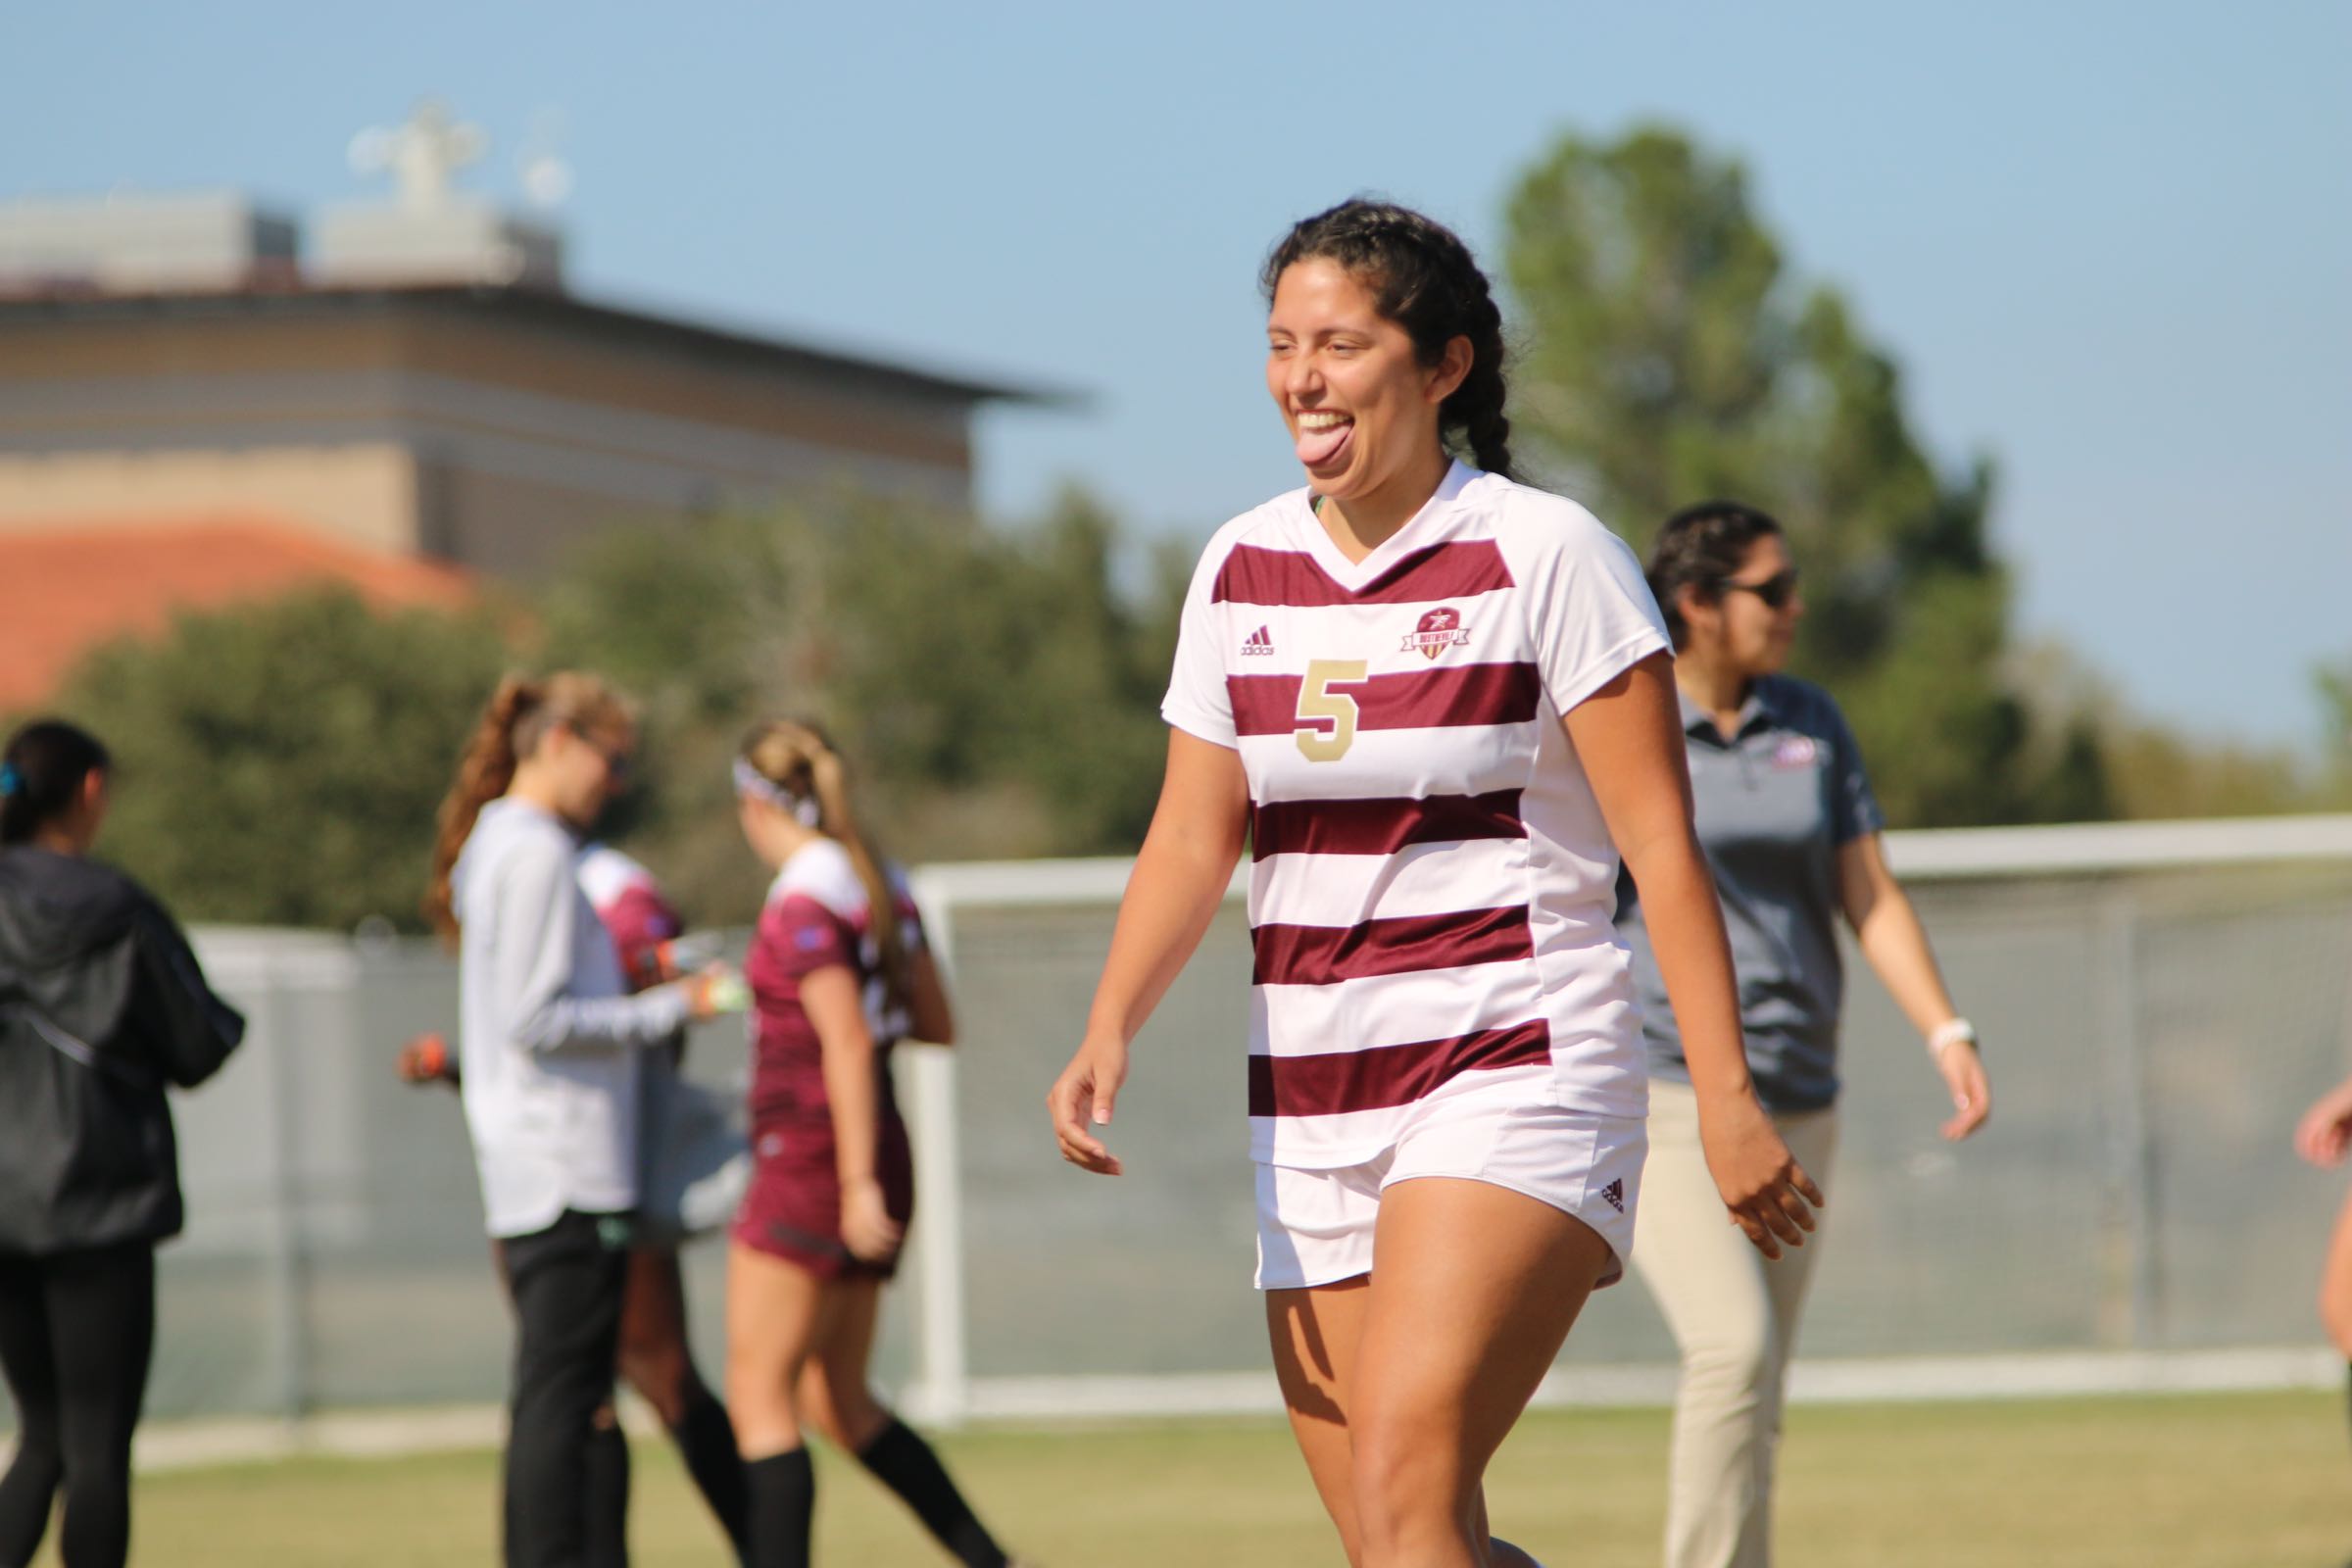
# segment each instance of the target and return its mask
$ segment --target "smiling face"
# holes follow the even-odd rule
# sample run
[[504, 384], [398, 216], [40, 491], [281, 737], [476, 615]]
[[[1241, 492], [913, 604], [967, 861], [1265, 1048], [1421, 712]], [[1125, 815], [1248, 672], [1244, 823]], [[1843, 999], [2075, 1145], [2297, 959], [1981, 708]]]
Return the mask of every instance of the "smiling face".
[[1267, 384], [1294, 440], [1297, 454], [1316, 493], [1345, 505], [1390, 495], [1407, 496], [1414, 511], [1443, 475], [1446, 461], [1439, 437], [1440, 407], [1470, 369], [1471, 351], [1466, 337], [1448, 343], [1436, 366], [1423, 364], [1405, 327], [1381, 314], [1375, 292], [1338, 263], [1312, 256], [1286, 269], [1276, 282], [1268, 322]]

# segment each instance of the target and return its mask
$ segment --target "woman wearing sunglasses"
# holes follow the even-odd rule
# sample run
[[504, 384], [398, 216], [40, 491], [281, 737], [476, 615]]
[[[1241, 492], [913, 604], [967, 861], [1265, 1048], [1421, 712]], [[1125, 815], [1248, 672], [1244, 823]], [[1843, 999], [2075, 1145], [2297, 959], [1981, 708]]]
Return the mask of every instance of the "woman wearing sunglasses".
[[[1942, 1135], [1962, 1140], [1984, 1122], [1990, 1100], [1972, 1026], [1954, 1010], [1914, 909], [1888, 870], [1880, 842], [1884, 823], [1850, 728], [1826, 691], [1783, 674], [1804, 606], [1781, 527], [1761, 511], [1711, 501], [1677, 513], [1658, 535], [1646, 573], [1671, 634], [1698, 835], [1721, 898], [1735, 964], [1747, 1060], [1756, 1089], [1792, 1154], [1826, 1189], [1837, 1139], [1838, 1043], [1843, 978], [1834, 920], [1843, 914], [1863, 954], [1922, 1035], [1956, 1107]], [[1666, 1562], [1670, 1568], [1761, 1568], [1770, 1561], [1770, 1498], [1785, 1379], [1817, 1246], [1766, 1257], [1728, 1225], [1698, 1142], [1696, 1103], [1674, 1014], [1652, 956], [1635, 885], [1621, 878], [1618, 926], [1634, 951], [1651, 1079], [1650, 1143], [1632, 1256], [1676, 1338], [1683, 1361], [1673, 1440]]]

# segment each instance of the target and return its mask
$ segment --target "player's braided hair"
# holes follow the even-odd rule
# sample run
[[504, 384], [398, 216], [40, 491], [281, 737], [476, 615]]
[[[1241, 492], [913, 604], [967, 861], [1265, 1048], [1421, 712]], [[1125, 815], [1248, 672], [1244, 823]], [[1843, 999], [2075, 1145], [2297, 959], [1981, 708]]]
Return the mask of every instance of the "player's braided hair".
[[1689, 628], [1679, 607], [1680, 593], [1687, 586], [1707, 603], [1720, 597], [1722, 584], [1740, 572], [1757, 539], [1784, 534], [1780, 524], [1760, 510], [1728, 500], [1707, 500], [1680, 510], [1665, 522], [1654, 541], [1646, 570], [1647, 582], [1666, 619], [1671, 640], [1678, 651], [1687, 644]]
[[453, 942], [459, 933], [451, 877], [455, 863], [484, 805], [508, 792], [518, 764], [554, 727], [612, 729], [634, 724], [634, 714], [627, 701], [599, 676], [577, 671], [560, 671], [542, 678], [511, 673], [503, 678], [486, 706], [461, 757], [455, 781], [439, 808], [431, 877], [421, 909], [442, 938]]
[[776, 719], [761, 723], [747, 736], [740, 750], [741, 760], [792, 799], [814, 802], [817, 830], [843, 845], [867, 895], [870, 931], [874, 937], [885, 993], [895, 1006], [910, 1006], [913, 991], [913, 968], [895, 890], [856, 816], [850, 801], [845, 764], [823, 730], [812, 721]]
[[1298, 222], [1273, 250], [1261, 273], [1261, 288], [1269, 304], [1282, 273], [1300, 261], [1319, 258], [1334, 262], [1373, 290], [1381, 315], [1405, 328], [1423, 365], [1435, 366], [1454, 337], [1468, 338], [1474, 359], [1466, 378], [1440, 406], [1441, 438], [1458, 433], [1478, 468], [1512, 477], [1500, 313], [1488, 280], [1465, 244], [1451, 230], [1421, 214], [1395, 204], [1356, 198]]
[[111, 757], [102, 743], [82, 729], [61, 720], [47, 719], [30, 722], [15, 732], [0, 755], [0, 846], [29, 842], [42, 826], [72, 811], [91, 771], [103, 772], [111, 766]]

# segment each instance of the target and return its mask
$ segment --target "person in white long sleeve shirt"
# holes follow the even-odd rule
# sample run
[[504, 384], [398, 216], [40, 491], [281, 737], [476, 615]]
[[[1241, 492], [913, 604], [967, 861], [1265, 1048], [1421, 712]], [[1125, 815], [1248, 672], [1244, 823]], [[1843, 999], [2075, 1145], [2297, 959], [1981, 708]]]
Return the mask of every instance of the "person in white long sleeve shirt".
[[461, 933], [461, 1049], [463, 1099], [479, 1167], [489, 1234], [504, 1240], [546, 1229], [567, 1209], [603, 1215], [630, 1210], [636, 1203], [639, 1048], [665, 1043], [689, 1017], [688, 986], [669, 985], [632, 996], [613, 944], [572, 871], [577, 843], [566, 821], [543, 806], [511, 793], [483, 807], [452, 876]]
[[715, 1009], [740, 983], [718, 970], [631, 994], [617, 953], [573, 873], [578, 842], [625, 783], [636, 728], [629, 706], [596, 676], [564, 671], [542, 680], [509, 677], [490, 701], [442, 808], [428, 913], [460, 946], [463, 1098], [479, 1168], [488, 1233], [500, 1241], [518, 1327], [505, 1468], [504, 1559], [515, 1568], [564, 1568], [626, 1560], [621, 1542], [590, 1538], [621, 1510], [586, 1507], [591, 1446], [610, 1402], [637, 1179], [639, 1053]]

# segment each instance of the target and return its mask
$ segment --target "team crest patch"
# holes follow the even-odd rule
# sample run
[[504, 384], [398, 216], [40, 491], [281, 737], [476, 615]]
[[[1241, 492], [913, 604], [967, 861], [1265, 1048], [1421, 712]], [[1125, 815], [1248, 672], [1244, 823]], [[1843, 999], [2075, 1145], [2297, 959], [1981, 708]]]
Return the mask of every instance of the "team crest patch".
[[1775, 767], [1792, 769], [1810, 766], [1819, 759], [1819, 745], [1811, 736], [1791, 735], [1781, 740], [1775, 750], [1772, 760]]
[[1426, 612], [1420, 618], [1415, 631], [1404, 636], [1402, 650], [1419, 652], [1434, 662], [1449, 647], [1468, 644], [1470, 633], [1461, 624], [1460, 612], [1450, 607], [1443, 607]]

